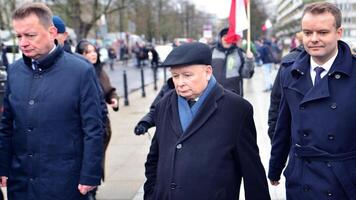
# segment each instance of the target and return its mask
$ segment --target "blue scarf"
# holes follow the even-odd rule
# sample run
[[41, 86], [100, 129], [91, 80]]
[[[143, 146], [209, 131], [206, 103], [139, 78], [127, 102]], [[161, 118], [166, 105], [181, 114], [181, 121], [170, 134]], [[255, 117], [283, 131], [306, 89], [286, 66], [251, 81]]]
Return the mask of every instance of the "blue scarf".
[[207, 87], [205, 89], [202, 94], [199, 98], [197, 102], [190, 108], [188, 103], [187, 101], [184, 97], [178, 96], [178, 110], [181, 124], [183, 132], [185, 132], [185, 131], [192, 121], [207, 97], [210, 93], [213, 88], [216, 84], [216, 80], [213, 75], [208, 83]]

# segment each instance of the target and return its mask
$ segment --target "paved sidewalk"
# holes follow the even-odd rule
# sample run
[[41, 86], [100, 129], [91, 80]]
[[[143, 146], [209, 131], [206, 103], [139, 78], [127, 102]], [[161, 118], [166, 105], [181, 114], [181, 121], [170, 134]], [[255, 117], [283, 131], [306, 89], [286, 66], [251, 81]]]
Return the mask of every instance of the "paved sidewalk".
[[[149, 147], [151, 138], [147, 135], [139, 136], [134, 135], [133, 130], [136, 124], [143, 115], [148, 112], [151, 103], [158, 92], [153, 90], [153, 84], [151, 84], [146, 87], [146, 98], [141, 98], [141, 91], [137, 91], [130, 94], [129, 98], [130, 104], [129, 106], [123, 106], [123, 100], [120, 101], [121, 105], [119, 112], [110, 112], [111, 123], [113, 132], [110, 144], [107, 151], [106, 172], [107, 175], [105, 183], [99, 188], [98, 195], [98, 200], [130, 200], [134, 197], [144, 181], [144, 162], [145, 162]], [[154, 133], [153, 128], [149, 132]], [[160, 89], [162, 84], [158, 85]]]

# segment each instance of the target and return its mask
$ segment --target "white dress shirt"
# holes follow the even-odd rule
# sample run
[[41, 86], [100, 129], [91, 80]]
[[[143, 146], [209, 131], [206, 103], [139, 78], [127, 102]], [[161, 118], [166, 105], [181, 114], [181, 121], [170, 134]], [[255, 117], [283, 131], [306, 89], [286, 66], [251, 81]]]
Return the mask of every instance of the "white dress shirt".
[[338, 51], [337, 51], [333, 57], [332, 57], [326, 62], [322, 65], [318, 65], [312, 58], [311, 56], [310, 58], [310, 62], [311, 66], [310, 69], [310, 73], [313, 84], [314, 86], [315, 80], [316, 73], [314, 69], [317, 67], [321, 67], [325, 70], [320, 74], [321, 78], [322, 78], [327, 74], [336, 58]]

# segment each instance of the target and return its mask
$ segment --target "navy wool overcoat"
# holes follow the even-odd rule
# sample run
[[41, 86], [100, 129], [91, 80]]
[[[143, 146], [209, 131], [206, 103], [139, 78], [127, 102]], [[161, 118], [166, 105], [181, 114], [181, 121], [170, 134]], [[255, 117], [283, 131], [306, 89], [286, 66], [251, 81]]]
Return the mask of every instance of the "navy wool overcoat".
[[4, 102], [4, 113], [1, 121], [0, 138], [0, 176], [8, 176], [8, 200], [74, 200], [87, 199], [78, 192], [78, 184], [91, 185], [99, 185], [101, 176], [101, 165], [103, 150], [103, 136], [102, 109], [100, 105], [100, 94], [93, 67], [83, 60], [63, 51], [61, 47], [57, 46], [54, 51], [45, 58], [39, 61], [39, 70], [33, 70], [30, 58], [25, 57], [12, 64], [8, 70], [8, 81], [6, 94]]
[[282, 71], [281, 82], [283, 89], [279, 115], [271, 152], [270, 164], [268, 177], [272, 180], [278, 180], [289, 156], [288, 164], [285, 170], [287, 199], [291, 200], [310, 199], [356, 199], [356, 106], [356, 61], [346, 43], [338, 41], [338, 54], [328, 73], [323, 77], [319, 83], [313, 86], [310, 74], [310, 55], [305, 51], [301, 52], [292, 66]]

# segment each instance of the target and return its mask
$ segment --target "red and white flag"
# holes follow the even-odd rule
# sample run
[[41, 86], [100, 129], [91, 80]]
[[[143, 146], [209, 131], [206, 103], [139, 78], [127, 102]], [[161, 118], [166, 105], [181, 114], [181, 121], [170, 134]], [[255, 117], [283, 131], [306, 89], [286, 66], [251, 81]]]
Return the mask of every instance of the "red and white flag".
[[231, 43], [235, 43], [243, 37], [243, 31], [249, 28], [249, 24], [246, 13], [246, 6], [248, 2], [248, 0], [231, 0], [231, 6], [229, 18], [229, 28], [226, 39], [226, 42]]

